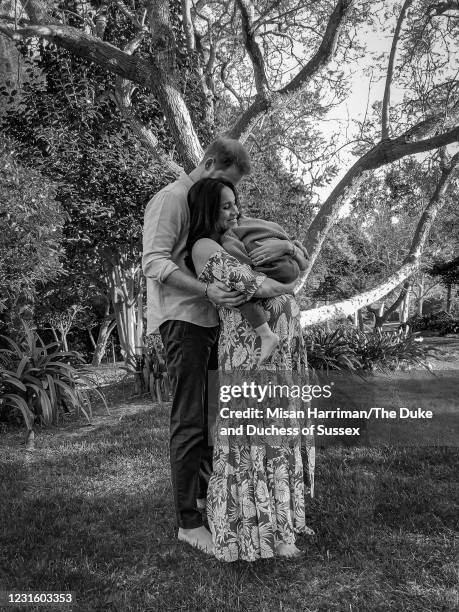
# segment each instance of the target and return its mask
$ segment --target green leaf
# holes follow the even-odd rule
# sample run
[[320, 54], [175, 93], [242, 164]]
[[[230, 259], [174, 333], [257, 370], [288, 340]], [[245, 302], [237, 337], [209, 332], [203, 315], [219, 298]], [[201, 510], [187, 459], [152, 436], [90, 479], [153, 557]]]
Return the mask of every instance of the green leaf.
[[49, 398], [47, 394], [44, 390], [40, 390], [39, 396], [40, 406], [41, 404], [42, 414], [43, 420], [45, 424], [51, 424], [53, 417], [53, 411], [51, 403]]
[[34, 415], [28, 406], [26, 401], [21, 397], [15, 394], [6, 394], [1, 398], [7, 405], [11, 405], [15, 406], [22, 412], [25, 422], [27, 429], [32, 429], [34, 421]]

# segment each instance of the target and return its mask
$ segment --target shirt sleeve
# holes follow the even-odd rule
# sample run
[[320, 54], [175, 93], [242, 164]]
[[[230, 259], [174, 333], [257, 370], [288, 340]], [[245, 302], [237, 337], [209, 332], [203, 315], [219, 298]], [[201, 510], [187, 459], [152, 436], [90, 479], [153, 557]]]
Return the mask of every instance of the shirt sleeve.
[[177, 195], [170, 191], [163, 191], [154, 196], [147, 206], [144, 221], [142, 267], [144, 275], [160, 282], [164, 282], [170, 274], [179, 268], [172, 258], [172, 253], [180, 237], [181, 229], [186, 221], [184, 212], [178, 200]]

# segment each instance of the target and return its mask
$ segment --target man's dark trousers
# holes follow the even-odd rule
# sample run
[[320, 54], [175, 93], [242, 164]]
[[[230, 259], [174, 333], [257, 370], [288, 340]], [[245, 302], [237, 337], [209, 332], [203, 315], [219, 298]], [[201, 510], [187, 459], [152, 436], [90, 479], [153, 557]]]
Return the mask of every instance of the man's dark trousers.
[[170, 457], [173, 492], [178, 526], [187, 529], [196, 528], [203, 524], [202, 517], [196, 505], [196, 498], [202, 498], [206, 496], [208, 480], [212, 471], [212, 448], [209, 444], [208, 433], [208, 370], [218, 370], [217, 343], [219, 327], [203, 327], [184, 321], [170, 320], [163, 323], [159, 328], [166, 354], [168, 372], [172, 388], [173, 398], [170, 422]]

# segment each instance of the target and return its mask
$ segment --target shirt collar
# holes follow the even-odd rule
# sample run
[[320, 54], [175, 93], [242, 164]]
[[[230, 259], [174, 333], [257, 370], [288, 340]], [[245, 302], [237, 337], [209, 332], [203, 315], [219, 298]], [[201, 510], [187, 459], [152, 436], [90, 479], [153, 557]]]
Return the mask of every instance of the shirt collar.
[[179, 176], [178, 180], [184, 184], [188, 189], [190, 189], [194, 183], [194, 182], [190, 177], [189, 175], [182, 171]]

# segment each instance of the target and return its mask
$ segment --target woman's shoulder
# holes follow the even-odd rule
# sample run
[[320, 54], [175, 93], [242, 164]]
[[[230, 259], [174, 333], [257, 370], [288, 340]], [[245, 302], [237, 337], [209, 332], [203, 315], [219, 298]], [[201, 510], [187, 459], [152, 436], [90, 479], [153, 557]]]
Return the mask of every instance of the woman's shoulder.
[[193, 248], [194, 249], [196, 248], [201, 249], [213, 247], [213, 248], [217, 247], [222, 248], [219, 243], [215, 240], [211, 238], [205, 237], [199, 239], [194, 243]]
[[192, 250], [192, 256], [206, 256], [208, 257], [218, 251], [223, 249], [219, 243], [214, 240], [210, 238], [201, 238], [194, 243]]
[[209, 238], [202, 238], [197, 240], [192, 249], [192, 259], [198, 276], [202, 271], [210, 258], [218, 252], [223, 250], [220, 244], [214, 240]]

